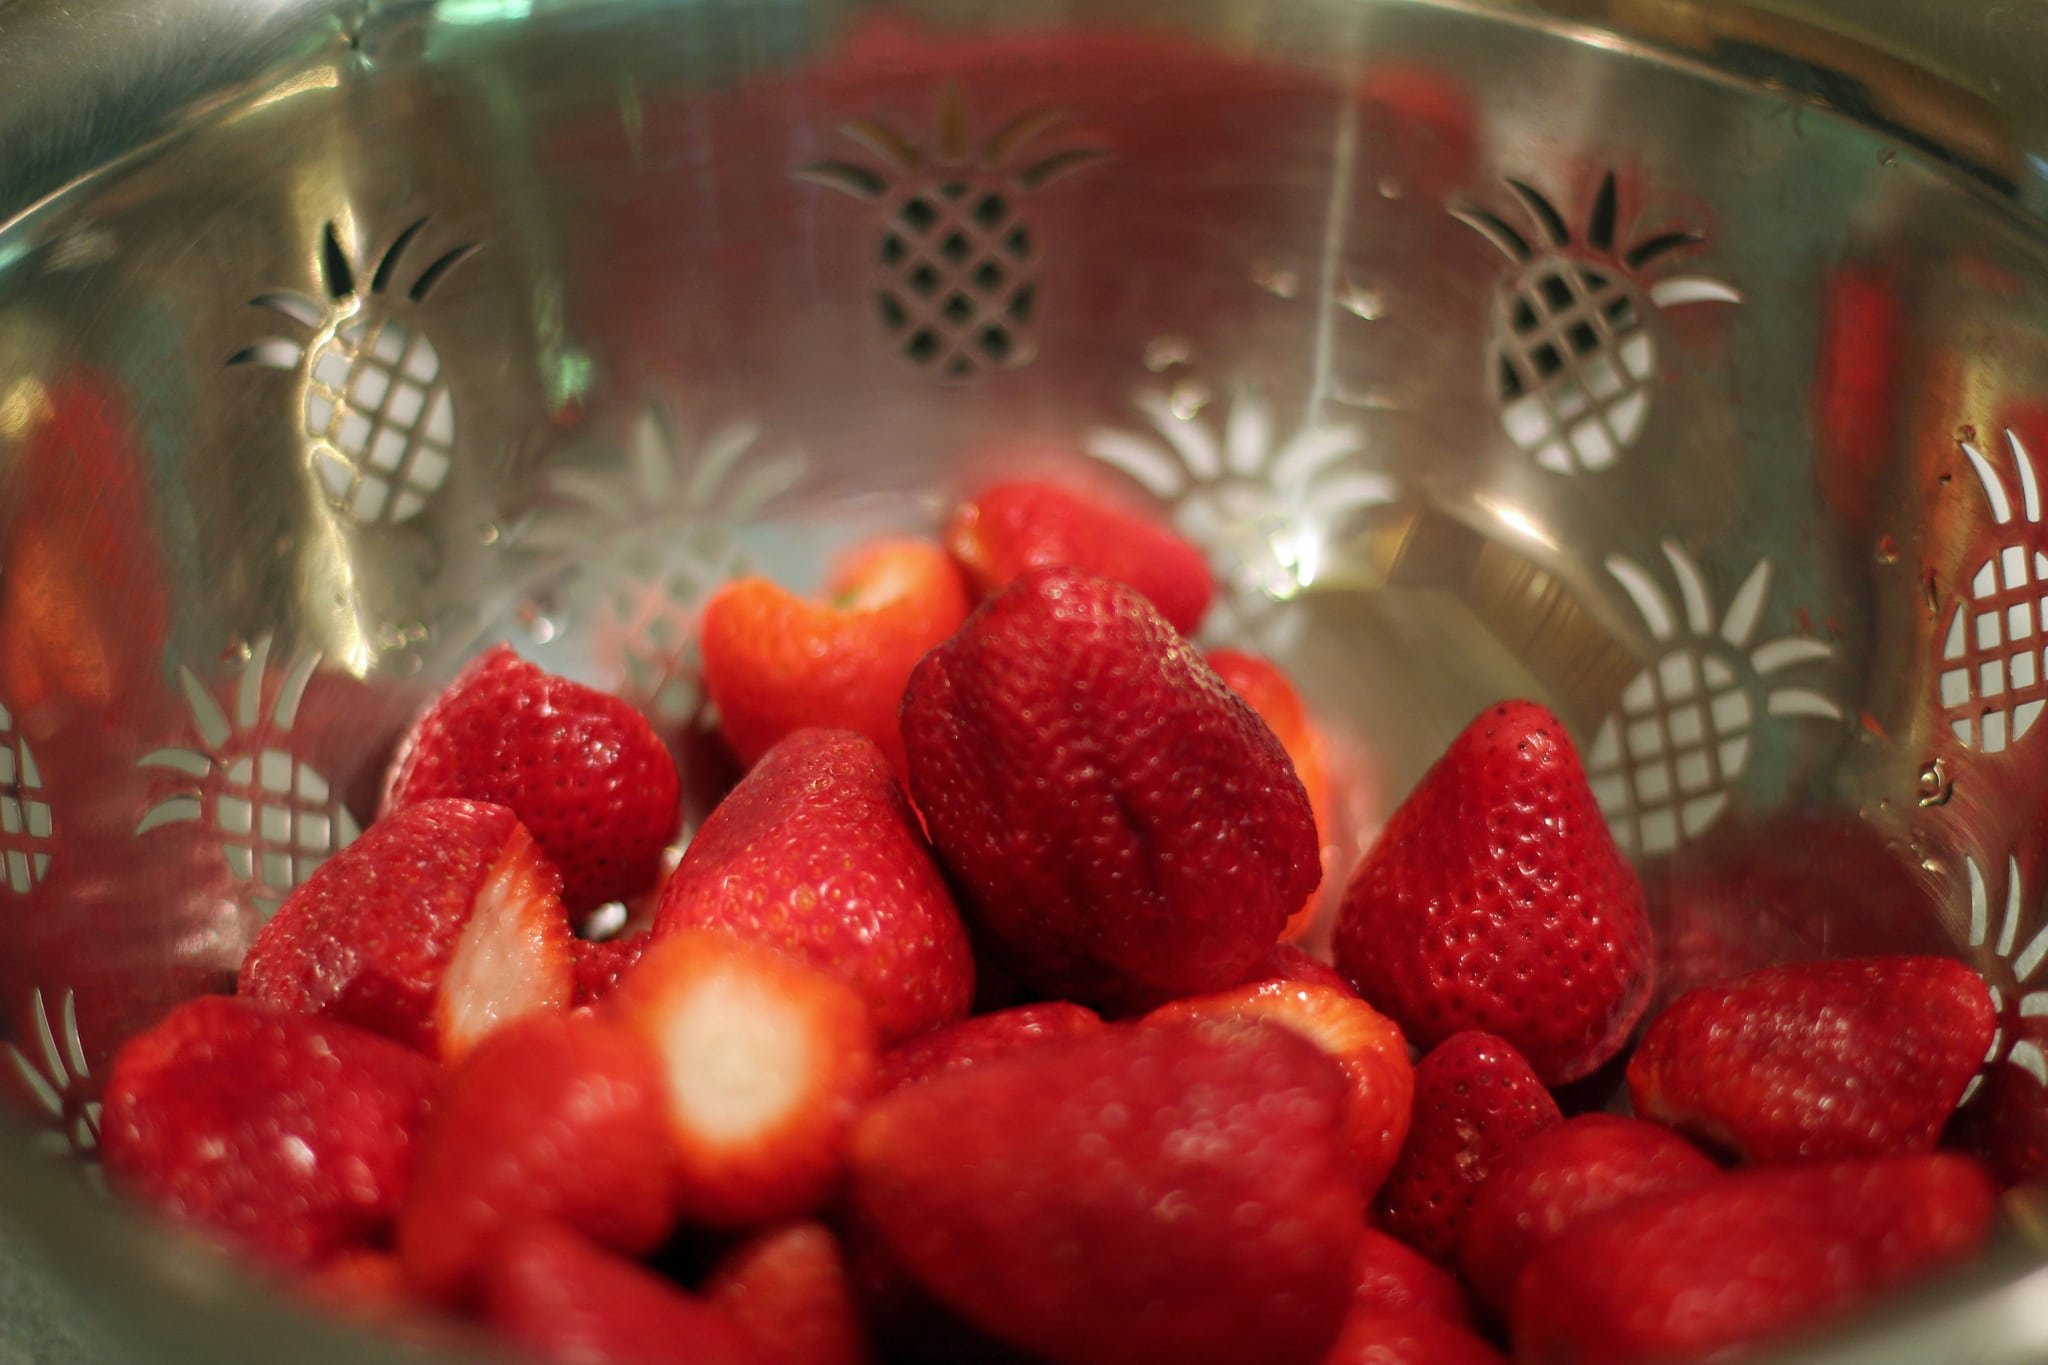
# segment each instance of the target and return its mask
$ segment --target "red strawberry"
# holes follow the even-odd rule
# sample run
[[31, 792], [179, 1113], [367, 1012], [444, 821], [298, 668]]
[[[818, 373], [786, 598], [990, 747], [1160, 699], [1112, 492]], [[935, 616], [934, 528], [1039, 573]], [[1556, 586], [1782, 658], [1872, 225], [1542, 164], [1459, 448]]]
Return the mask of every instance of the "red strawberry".
[[1455, 741], [1395, 813], [1345, 890], [1335, 941], [1337, 964], [1365, 997], [1394, 1018], [1417, 1045], [1430, 1047], [1463, 1029], [1491, 1032], [1514, 1044], [1546, 1085], [1583, 1078], [1619, 1052], [1646, 1006], [1652, 985], [1652, 942], [1640, 884], [1612, 840], [1571, 743], [1555, 716], [1532, 702], [1508, 702], [1485, 711]]
[[733, 1227], [805, 1214], [820, 1205], [841, 1173], [852, 1119], [875, 1085], [876, 1041], [866, 1007], [850, 987], [794, 959], [718, 932], [679, 931], [652, 946], [607, 1005], [659, 1054], [664, 1073], [666, 1117], [683, 1216], [703, 1224]]
[[724, 931], [783, 951], [845, 981], [862, 995], [885, 1044], [966, 1017], [973, 995], [973, 959], [967, 935], [910, 807], [875, 744], [849, 731], [804, 730], [779, 742], [704, 822], [668, 883], [655, 928], [658, 937], [691, 927]]
[[1348, 980], [1334, 968], [1294, 944], [1283, 942], [1276, 944], [1266, 960], [1246, 978], [1248, 984], [1276, 980], [1290, 981], [1296, 984], [1323, 987], [1354, 995], [1356, 991]]
[[562, 874], [564, 901], [572, 915], [633, 894], [653, 881], [678, 820], [679, 776], [665, 747], [641, 714], [617, 698], [545, 672], [500, 645], [473, 662], [420, 718], [402, 744], [383, 798], [385, 813], [434, 797], [461, 797], [504, 805], [514, 812]]
[[1131, 997], [1161, 999], [1235, 984], [1254, 968], [1319, 879], [1317, 838], [1308, 802], [1277, 738], [1136, 592], [1074, 569], [1029, 572], [979, 608], [959, 634], [928, 656], [913, 675], [902, 711], [912, 790], [938, 848], [1021, 980], [1041, 992], [1096, 1004]]
[[1348, 1093], [1342, 1074], [1314, 1046], [1271, 1025], [1163, 1024], [1121, 1027], [1053, 1042], [898, 1090], [871, 1106], [854, 1134], [853, 1193], [859, 1208], [926, 1289], [995, 1336], [1069, 1365], [1232, 1362], [1314, 1362], [1333, 1340], [1345, 1306], [1350, 1260], [1362, 1223], [1356, 1170], [1340, 1134]]
[[727, 584], [713, 595], [703, 610], [702, 647], [706, 688], [718, 709], [721, 729], [742, 763], [751, 765], [784, 737], [804, 728], [849, 728], [876, 742], [898, 774], [905, 768], [897, 716], [905, 685], [919, 658], [958, 629], [970, 606], [958, 572], [940, 548], [920, 541], [892, 539], [865, 547], [838, 566], [821, 602], [803, 599], [767, 579], [749, 578]]
[[1463, 1324], [1473, 1322], [1472, 1306], [1464, 1289], [1451, 1274], [1394, 1237], [1369, 1227], [1363, 1234], [1353, 1257], [1351, 1315], [1409, 1315], [1432, 1316]]
[[2007, 1023], [2015, 1030], [2011, 1048], [2001, 1064], [1986, 1069], [1984, 1082], [1973, 1099], [1959, 1110], [1948, 1134], [1948, 1144], [1980, 1160], [2002, 1189], [2048, 1178], [2048, 1086], [2029, 1064], [2048, 1041], [2048, 1024], [2038, 1017], [2023, 1017]]
[[573, 989], [572, 935], [558, 892], [561, 879], [510, 809], [446, 797], [420, 802], [385, 817], [296, 888], [256, 938], [240, 970], [239, 991], [245, 997], [295, 1011], [322, 1014], [373, 1030], [452, 1063], [492, 1029], [521, 1014], [567, 1009]]
[[300, 1299], [324, 1311], [362, 1320], [378, 1321], [406, 1314], [414, 1305], [401, 1265], [395, 1255], [385, 1251], [357, 1250], [340, 1253], [292, 1285]]
[[1048, 1040], [1098, 1032], [1103, 1026], [1099, 1015], [1085, 1007], [1061, 1000], [1014, 1007], [980, 1015], [928, 1033], [891, 1048], [881, 1057], [879, 1092], [884, 1094], [903, 1085], [953, 1071], [966, 1070]]
[[1507, 1365], [1507, 1359], [1465, 1325], [1451, 1318], [1422, 1313], [1354, 1312], [1346, 1318], [1336, 1343], [1322, 1359], [1321, 1365]]
[[[1212, 650], [1206, 660], [1228, 687], [1248, 702], [1273, 731], [1289, 755], [1309, 801], [1323, 854], [1323, 870], [1326, 880], [1331, 869], [1333, 797], [1326, 743], [1288, 677], [1267, 660], [1232, 650]], [[1314, 894], [1291, 915], [1283, 935], [1292, 942], [1304, 937], [1313, 929], [1321, 897]]]
[[491, 1036], [452, 1076], [434, 1121], [425, 1134], [416, 1178], [398, 1225], [398, 1247], [410, 1279], [422, 1292], [443, 1302], [462, 1303], [474, 1292], [478, 1269], [508, 1229], [535, 1220], [559, 1221], [609, 1247], [637, 1256], [658, 1246], [675, 1221], [659, 1064], [638, 1039], [597, 1017], [582, 1014], [524, 1019]]
[[1269, 981], [1175, 1001], [1154, 1012], [1147, 1020], [1261, 1020], [1290, 1029], [1322, 1048], [1343, 1070], [1352, 1088], [1345, 1133], [1360, 1166], [1362, 1191], [1369, 1196], [1378, 1190], [1393, 1166], [1409, 1130], [1414, 1094], [1414, 1070], [1399, 1028], [1350, 991], [1283, 981]]
[[111, 1181], [167, 1214], [281, 1266], [306, 1266], [385, 1234], [411, 1177], [416, 1141], [440, 1082], [440, 1068], [416, 1051], [351, 1025], [226, 997], [205, 997], [186, 1003], [121, 1048], [108, 1075], [101, 1117], [102, 1161]]
[[1471, 1204], [1460, 1263], [1466, 1279], [1484, 1302], [1505, 1313], [1518, 1274], [1534, 1253], [1582, 1219], [1642, 1196], [1685, 1188], [1717, 1177], [1721, 1171], [1707, 1156], [1667, 1129], [1635, 1119], [1595, 1113], [1571, 1119], [1530, 1137], [1501, 1156]]
[[705, 1297], [751, 1337], [765, 1365], [863, 1365], [869, 1358], [865, 1332], [838, 1240], [824, 1225], [806, 1222], [764, 1231], [734, 1250], [720, 1263], [704, 1288]]
[[576, 940], [573, 945], [575, 981], [574, 1004], [579, 1007], [595, 1005], [607, 998], [638, 961], [654, 938], [650, 930], [601, 941]]
[[1875, 957], [1827, 962], [1804, 962], [1761, 970], [1722, 985], [1698, 988], [1682, 996], [1653, 1023], [1627, 1067], [1634, 1110], [1754, 1162], [1922, 1151], [1933, 1148], [1968, 1082], [1982, 1064], [1998, 1022], [1985, 983], [1959, 961], [1928, 957]]
[[1994, 1196], [1984, 1173], [1964, 1157], [1939, 1154], [1808, 1163], [1732, 1174], [1711, 1182], [1634, 1201], [1577, 1224], [1536, 1253], [1517, 1282], [1511, 1317], [1517, 1359], [1534, 1365], [1621, 1365], [1647, 1359], [1683, 1359], [1824, 1323], [1973, 1252], [1987, 1240], [1995, 1212]]
[[1559, 1108], [1521, 1056], [1502, 1038], [1466, 1031], [1440, 1044], [1417, 1063], [1414, 1080], [1415, 1101], [1408, 1139], [1378, 1199], [1381, 1227], [1444, 1265], [1455, 1265], [1473, 1197], [1503, 1157], [1518, 1144], [1561, 1121]]
[[924, 1289], [887, 1244], [878, 1228], [848, 1202], [835, 1212], [848, 1258], [850, 1276], [877, 1355], [894, 1365], [1045, 1365], [1042, 1360], [975, 1327]]
[[484, 1322], [508, 1344], [560, 1365], [771, 1365], [734, 1322], [714, 1308], [636, 1264], [592, 1244], [568, 1229], [531, 1223], [495, 1245], [483, 1275]]
[[1210, 570], [1200, 550], [1150, 519], [1048, 482], [1009, 482], [991, 486], [957, 509], [946, 527], [946, 545], [983, 598], [992, 595], [1031, 569], [1069, 565], [1121, 583], [1141, 594], [1177, 632], [1193, 634], [1205, 613], [1215, 590]]

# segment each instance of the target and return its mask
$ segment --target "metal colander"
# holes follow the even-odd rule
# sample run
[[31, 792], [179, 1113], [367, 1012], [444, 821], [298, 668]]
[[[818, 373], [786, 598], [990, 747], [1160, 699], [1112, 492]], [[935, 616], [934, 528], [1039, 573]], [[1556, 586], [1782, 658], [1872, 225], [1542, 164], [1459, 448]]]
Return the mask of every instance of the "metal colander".
[[[1967, 1122], [2048, 1134], [2047, 549], [2037, 457], [2048, 448], [2048, 183], [2038, 74], [2048, 29], [2009, 7], [1952, 26], [1936, 4], [1841, 5], [1861, 34], [1781, 5], [1631, 0], [179, 0], [142, 7], [0, 0], [0, 1091], [0, 1213], [127, 1349], [151, 1360], [360, 1362], [397, 1350], [310, 1319], [95, 1190], [96, 1085], [114, 1048], [181, 998], [225, 985], [263, 918], [371, 815], [389, 746], [415, 709], [488, 642], [635, 698], [679, 734], [701, 714], [693, 610], [722, 578], [759, 570], [812, 586], [830, 554], [880, 530], [930, 526], [950, 498], [997, 470], [1055, 465], [1147, 498], [1212, 555], [1223, 590], [1207, 635], [1285, 662], [1360, 775], [1336, 868], [1472, 713], [1509, 693], [1544, 699], [1576, 730], [1606, 814], [1650, 887], [1672, 988], [1782, 958], [1886, 949], [1959, 953], [1995, 987], [2003, 1019]], [[1994, 1255], [1805, 1360], [2048, 1360], [2048, 1255], [2025, 1187]]]

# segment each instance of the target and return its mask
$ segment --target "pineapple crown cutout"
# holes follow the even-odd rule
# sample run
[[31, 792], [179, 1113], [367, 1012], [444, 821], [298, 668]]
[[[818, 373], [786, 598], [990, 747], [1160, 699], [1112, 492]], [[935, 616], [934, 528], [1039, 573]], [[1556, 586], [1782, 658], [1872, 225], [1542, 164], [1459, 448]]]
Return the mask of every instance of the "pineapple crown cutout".
[[47, 1123], [39, 1144], [56, 1155], [71, 1153], [90, 1155], [98, 1148], [101, 1106], [93, 1096], [94, 1087], [80, 1035], [74, 992], [65, 990], [54, 1022], [41, 989], [32, 994], [33, 1036], [21, 1040], [33, 1050], [33, 1055], [16, 1042], [0, 1043], [0, 1052]]
[[[658, 723], [678, 723], [693, 717], [703, 700], [697, 630], [702, 603], [719, 585], [753, 568], [735, 530], [802, 479], [807, 462], [796, 452], [761, 453], [761, 426], [745, 419], [718, 427], [700, 440], [687, 438], [661, 410], [650, 407], [637, 422], [625, 447], [625, 475], [582, 468], [559, 468], [549, 480], [553, 503], [529, 522], [521, 537], [523, 547], [587, 566], [580, 581], [599, 667]], [[592, 564], [592, 546], [603, 547]]]
[[429, 220], [423, 217], [404, 228], [371, 267], [357, 269], [330, 222], [322, 230], [319, 253], [325, 300], [281, 290], [257, 296], [250, 303], [286, 318], [309, 332], [307, 339], [267, 338], [230, 356], [227, 366], [257, 365], [298, 374], [305, 455], [324, 498], [337, 513], [360, 525], [396, 525], [417, 516], [446, 482], [455, 456], [456, 414], [439, 353], [422, 332], [392, 316], [399, 302], [422, 305], [453, 270], [478, 249], [475, 243], [460, 244], [435, 257], [406, 286], [400, 283], [401, 266]]
[[[2048, 952], [2048, 925], [2038, 930], [2022, 947], [2018, 941], [2025, 892], [2017, 856], [2008, 856], [2003, 896], [1994, 913], [1993, 896], [1984, 870], [1974, 857], [1964, 856], [1970, 909], [1968, 947], [1989, 953], [1992, 961], [1984, 976], [2000, 1022], [1985, 1058], [1987, 1066], [2003, 1061], [2031, 1074], [2038, 1081], [2048, 1086], [2048, 1058], [2039, 1043], [2016, 1035], [2012, 1020], [2048, 1017], [2048, 990], [2033, 988]], [[1972, 1078], [1961, 1099], [1966, 1102], [1981, 1084], [1982, 1075]]]
[[1622, 849], [1645, 855], [1663, 854], [1704, 833], [1722, 814], [1751, 760], [1753, 734], [1761, 718], [1805, 717], [1840, 722], [1843, 708], [1818, 691], [1774, 682], [1783, 670], [1829, 660], [1834, 646], [1801, 633], [1755, 643], [1770, 589], [1771, 563], [1759, 559], [1718, 618], [1704, 573], [1677, 543], [1667, 539], [1661, 546], [1679, 595], [1675, 603], [1648, 569], [1619, 555], [1606, 560], [1606, 569], [1635, 604], [1656, 647], [1655, 657], [1624, 688], [1618, 710], [1603, 721], [1587, 754], [1588, 781]]
[[1999, 754], [2029, 734], [2048, 702], [2048, 559], [2041, 545], [2042, 499], [2034, 463], [2017, 433], [2006, 432], [2017, 479], [2020, 505], [2016, 508], [2005, 478], [1982, 451], [1967, 442], [1960, 446], [1985, 493], [1995, 526], [1996, 548], [1982, 560], [1959, 596], [1941, 647], [1939, 694], [1945, 717], [1960, 743], [1988, 754]]
[[883, 163], [881, 169], [855, 161], [822, 160], [797, 169], [798, 178], [831, 187], [874, 205], [880, 218], [875, 302], [886, 334], [910, 363], [953, 380], [1028, 365], [1036, 356], [1033, 335], [1038, 293], [1038, 246], [1018, 201], [1109, 156], [1104, 149], [1074, 145], [1036, 156], [1030, 146], [1068, 121], [1069, 113], [1044, 107], [1024, 113], [975, 146], [959, 90], [949, 84], [942, 97], [930, 148], [921, 147], [886, 125], [865, 119], [846, 122], [839, 131]]
[[272, 638], [263, 636], [252, 645], [235, 690], [232, 713], [226, 712], [188, 667], [179, 666], [180, 685], [198, 734], [200, 748], [163, 748], [142, 756], [137, 767], [169, 771], [197, 783], [163, 798], [144, 815], [135, 829], [138, 836], [169, 824], [208, 823], [231, 874], [250, 888], [252, 900], [267, 915], [324, 860], [354, 840], [360, 829], [325, 777], [293, 755], [288, 741], [306, 690], [322, 656], [304, 655], [285, 674], [267, 711], [262, 703]]
[[1175, 529], [1204, 551], [1218, 571], [1223, 620], [1209, 633], [1271, 653], [1292, 645], [1300, 615], [1284, 608], [1326, 574], [1332, 545], [1345, 522], [1359, 511], [1394, 502], [1398, 486], [1386, 472], [1357, 467], [1368, 446], [1357, 424], [1313, 420], [1283, 436], [1270, 406], [1253, 388], [1237, 393], [1218, 427], [1204, 420], [1204, 402], [1191, 401], [1186, 391], [1139, 393], [1134, 404], [1152, 428], [1145, 435], [1103, 428], [1087, 432], [1082, 446], [1090, 456], [1128, 476], [1165, 505]]
[[1491, 324], [1489, 366], [1503, 429], [1515, 445], [1544, 468], [1562, 474], [1602, 471], [1616, 464], [1645, 428], [1658, 367], [1649, 311], [1702, 302], [1740, 303], [1741, 293], [1723, 281], [1698, 274], [1649, 278], [1674, 252], [1703, 243], [1702, 233], [1674, 230], [1618, 246], [1616, 179], [1611, 170], [1604, 177], [1578, 241], [1552, 203], [1528, 183], [1505, 181], [1537, 230], [1533, 240], [1490, 211], [1464, 202], [1449, 206], [1451, 215], [1480, 233], [1518, 267], [1497, 293]]
[[0, 864], [4, 864], [5, 885], [17, 895], [24, 895], [45, 879], [49, 868], [54, 835], [51, 806], [47, 802], [41, 772], [26, 740], [15, 727], [13, 716], [6, 706], [0, 704]]

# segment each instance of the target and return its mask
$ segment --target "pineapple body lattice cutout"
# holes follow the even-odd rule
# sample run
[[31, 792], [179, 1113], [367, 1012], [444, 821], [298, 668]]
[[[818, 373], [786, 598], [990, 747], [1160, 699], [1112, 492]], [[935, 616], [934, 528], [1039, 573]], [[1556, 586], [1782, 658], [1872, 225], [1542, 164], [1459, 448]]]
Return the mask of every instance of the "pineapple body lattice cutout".
[[4, 863], [5, 884], [16, 894], [25, 894], [44, 879], [49, 869], [54, 833], [52, 815], [40, 770], [25, 738], [17, 731], [12, 713], [0, 705], [0, 863]]
[[1942, 709], [1959, 742], [1988, 754], [2001, 753], [2027, 736], [2048, 706], [2048, 554], [2044, 550], [2042, 497], [2031, 456], [2017, 434], [2007, 432], [2021, 497], [2016, 507], [2004, 479], [1984, 453], [1967, 443], [1962, 448], [1986, 495], [1996, 528], [1990, 553], [1977, 562], [1952, 613], [1942, 639], [1939, 681]]
[[1702, 569], [1673, 541], [1661, 546], [1679, 591], [1675, 603], [1648, 570], [1618, 555], [1606, 567], [1635, 604], [1658, 648], [1655, 658], [1624, 687], [1618, 709], [1603, 722], [1587, 752], [1588, 780], [1620, 847], [1646, 856], [1667, 852], [1705, 832], [1720, 817], [1750, 766], [1757, 727], [1766, 719], [1802, 716], [1840, 721], [1842, 708], [1816, 690], [1778, 685], [1773, 676], [1783, 670], [1832, 658], [1833, 646], [1801, 634], [1753, 645], [1770, 587], [1770, 562], [1760, 560], [1717, 619]]
[[800, 168], [798, 175], [874, 204], [882, 228], [876, 251], [876, 309], [886, 335], [910, 363], [953, 379], [1026, 365], [1035, 357], [1034, 328], [1038, 305], [1038, 246], [1022, 207], [1028, 196], [1106, 156], [1100, 148], [1072, 147], [1023, 161], [1030, 143], [1067, 121], [1061, 112], [1039, 110], [1024, 114], [975, 147], [957, 87], [943, 95], [936, 132], [928, 149], [877, 122], [851, 121], [841, 132], [877, 157], [885, 169], [850, 161], [823, 161]]

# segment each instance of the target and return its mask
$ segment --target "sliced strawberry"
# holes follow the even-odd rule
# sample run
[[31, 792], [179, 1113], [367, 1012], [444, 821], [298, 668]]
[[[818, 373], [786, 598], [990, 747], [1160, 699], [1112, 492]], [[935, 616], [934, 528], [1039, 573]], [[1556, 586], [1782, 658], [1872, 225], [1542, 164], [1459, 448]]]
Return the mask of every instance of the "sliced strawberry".
[[665, 1109], [682, 1211], [696, 1222], [727, 1228], [802, 1215], [820, 1206], [844, 1166], [849, 1126], [875, 1084], [877, 1044], [867, 1009], [853, 989], [803, 963], [722, 933], [684, 929], [654, 944], [613, 995], [607, 1007], [659, 1054], [665, 1078]]
[[629, 1260], [609, 1252], [564, 1227], [532, 1223], [513, 1231], [494, 1246], [482, 1275], [483, 1320], [503, 1341], [554, 1365], [772, 1365], [741, 1329], [721, 1312]]
[[386, 814], [435, 797], [460, 797], [502, 805], [514, 811], [561, 873], [565, 905], [573, 915], [634, 894], [653, 882], [679, 818], [679, 779], [673, 760], [644, 717], [622, 700], [540, 670], [500, 645], [473, 662], [419, 719], [401, 747], [387, 784], [383, 807]]
[[602, 941], [575, 940], [574, 946], [575, 993], [573, 1002], [579, 1007], [596, 1005], [608, 997], [628, 972], [636, 965], [653, 938], [652, 931], [642, 931]]
[[1507, 1358], [1458, 1320], [1422, 1313], [1355, 1311], [1346, 1318], [1337, 1341], [1321, 1361], [1321, 1365], [1507, 1365]]
[[410, 1279], [423, 1293], [442, 1302], [462, 1304], [475, 1292], [477, 1272], [508, 1228], [536, 1220], [559, 1221], [611, 1248], [636, 1256], [656, 1247], [676, 1221], [658, 1061], [638, 1038], [595, 1016], [580, 1014], [525, 1019], [492, 1035], [454, 1073], [423, 1145], [418, 1171], [398, 1227], [398, 1249]]
[[1333, 1340], [1348, 1296], [1350, 1260], [1363, 1222], [1356, 1170], [1340, 1131], [1349, 1094], [1342, 1073], [1314, 1046], [1275, 1026], [1161, 1023], [1050, 1041], [979, 1066], [901, 1088], [872, 1105], [855, 1132], [853, 1165], [855, 1202], [921, 1284], [982, 1329], [1025, 1349], [1073, 1365], [1204, 1365], [1208, 1362], [1314, 1362]]
[[1283, 981], [1269, 981], [1172, 1002], [1151, 1014], [1147, 1020], [1261, 1020], [1290, 1029], [1317, 1045], [1343, 1069], [1352, 1089], [1345, 1132], [1361, 1170], [1361, 1188], [1369, 1198], [1384, 1183], [1407, 1137], [1414, 1096], [1414, 1069], [1399, 1028], [1350, 991]]
[[1456, 1265], [1472, 1200], [1500, 1160], [1517, 1145], [1562, 1121], [1559, 1108], [1522, 1057], [1504, 1039], [1468, 1031], [1437, 1046], [1417, 1064], [1414, 1079], [1415, 1100], [1409, 1136], [1378, 1200], [1380, 1226], [1446, 1266]]
[[980, 1015], [925, 1034], [889, 1049], [880, 1060], [878, 1093], [886, 1093], [901, 1086], [949, 1072], [969, 1069], [1048, 1040], [1096, 1032], [1103, 1026], [1099, 1015], [1083, 1006], [1062, 1000], [1008, 1008]]
[[1472, 1303], [1458, 1280], [1444, 1269], [1394, 1237], [1370, 1227], [1364, 1231], [1353, 1259], [1351, 1315], [1427, 1315], [1470, 1326], [1474, 1320]]
[[839, 1242], [828, 1228], [813, 1221], [766, 1230], [739, 1246], [720, 1263], [704, 1287], [705, 1298], [751, 1337], [765, 1365], [864, 1365], [870, 1358], [865, 1331]]
[[781, 950], [845, 981], [865, 999], [884, 1044], [966, 1017], [974, 991], [974, 964], [967, 934], [919, 825], [881, 753], [870, 740], [848, 731], [802, 730], [778, 742], [702, 825], [668, 884], [654, 930], [658, 936], [692, 928], [719, 930]]
[[1820, 1325], [1975, 1252], [1991, 1232], [1996, 1205], [1989, 1181], [1974, 1162], [1939, 1154], [1813, 1162], [1730, 1174], [1717, 1180], [1635, 1200], [1575, 1225], [1536, 1252], [1516, 1282], [1511, 1328], [1518, 1360], [1599, 1365], [1689, 1359]]
[[1533, 1135], [1501, 1156], [1473, 1200], [1463, 1242], [1460, 1268], [1483, 1302], [1505, 1314], [1520, 1270], [1540, 1248], [1586, 1218], [1643, 1196], [1689, 1187], [1718, 1177], [1721, 1169], [1702, 1152], [1666, 1128], [1631, 1118], [1591, 1113]]
[[1418, 1046], [1431, 1047], [1463, 1029], [1494, 1033], [1512, 1043], [1546, 1084], [1560, 1084], [1587, 1076], [1619, 1052], [1649, 1002], [1653, 973], [1651, 936], [1642, 888], [1612, 839], [1570, 740], [1554, 714], [1531, 702], [1508, 702], [1485, 711], [1455, 741], [1399, 808], [1346, 887], [1335, 940], [1336, 962], [1365, 998], [1394, 1018]]
[[850, 729], [876, 742], [899, 775], [905, 767], [897, 715], [905, 684], [920, 657], [956, 631], [968, 612], [968, 597], [957, 571], [940, 547], [916, 540], [889, 540], [866, 546], [838, 565], [822, 601], [806, 600], [763, 578], [747, 578], [723, 586], [705, 604], [702, 633], [705, 684], [718, 709], [721, 729], [742, 762], [751, 765], [783, 738], [804, 727]]
[[[1288, 676], [1269, 661], [1234, 650], [1213, 650], [1205, 657], [1222, 681], [1252, 706], [1283, 745], [1308, 798], [1317, 830], [1325, 881], [1331, 877], [1330, 859], [1335, 850], [1333, 819], [1334, 810], [1328, 746]], [[1305, 938], [1313, 928], [1322, 897], [1315, 893], [1290, 916], [1282, 937], [1291, 942]]]
[[1069, 565], [1124, 584], [1145, 597], [1178, 632], [1190, 635], [1197, 629], [1215, 591], [1212, 576], [1201, 551], [1149, 518], [1049, 482], [1011, 482], [993, 485], [956, 509], [946, 528], [946, 545], [982, 597], [992, 596], [1029, 569]]
[[1701, 987], [1682, 996], [1653, 1023], [1628, 1066], [1630, 1092], [1636, 1113], [1683, 1130], [1716, 1147], [1755, 1161], [1924, 1151], [1933, 1148], [1970, 1078], [1980, 1069], [1998, 1022], [1985, 983], [1961, 962], [1933, 957], [1877, 957], [1770, 967], [1719, 986]]
[[1348, 980], [1333, 967], [1293, 943], [1282, 942], [1276, 944], [1267, 958], [1245, 980], [1252, 984], [1275, 980], [1330, 989], [1355, 996], [1357, 992]]
[[110, 1181], [166, 1214], [279, 1266], [301, 1268], [386, 1236], [412, 1175], [416, 1143], [440, 1084], [441, 1068], [413, 1049], [345, 1023], [227, 997], [205, 997], [186, 1003], [122, 1047], [109, 1071], [101, 1117], [101, 1157]]

